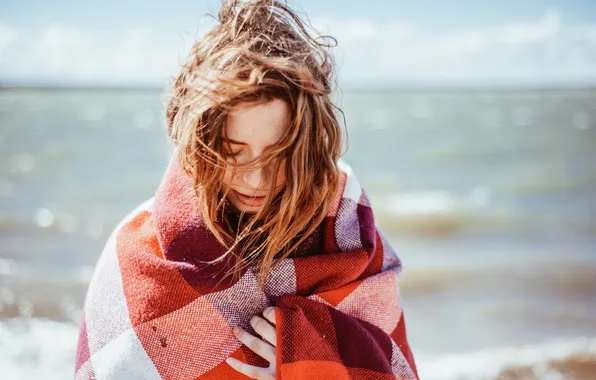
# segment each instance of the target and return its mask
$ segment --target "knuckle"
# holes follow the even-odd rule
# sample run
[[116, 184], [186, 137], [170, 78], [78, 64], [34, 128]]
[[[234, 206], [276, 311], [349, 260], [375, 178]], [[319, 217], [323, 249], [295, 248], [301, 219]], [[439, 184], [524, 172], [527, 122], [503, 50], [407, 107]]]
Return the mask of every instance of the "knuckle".
[[249, 374], [248, 376], [254, 379], [262, 379], [261, 372], [260, 374], [259, 370], [252, 368], [254, 369], [249, 370]]
[[265, 327], [264, 323], [266, 323], [262, 318], [258, 317], [254, 316], [251, 321], [254, 329], [258, 331], [260, 331]]
[[237, 334], [237, 338], [241, 341], [246, 344], [251, 341], [252, 336], [247, 332], [243, 330], [240, 330]]
[[253, 338], [255, 339], [251, 342], [251, 348], [256, 352], [261, 352], [264, 347], [263, 342], [257, 339], [258, 338]]
[[272, 319], [275, 315], [275, 309], [273, 307], [269, 307], [265, 309], [264, 314], [268, 319]]

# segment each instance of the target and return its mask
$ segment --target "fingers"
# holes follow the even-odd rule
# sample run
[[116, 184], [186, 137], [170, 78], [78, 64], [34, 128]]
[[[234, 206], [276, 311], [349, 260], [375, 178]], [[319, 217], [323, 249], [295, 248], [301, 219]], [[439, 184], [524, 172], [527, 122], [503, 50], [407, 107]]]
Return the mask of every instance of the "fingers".
[[274, 325], [276, 324], [275, 315], [275, 307], [271, 306], [265, 309], [262, 315]]
[[249, 365], [232, 357], [227, 357], [226, 361], [231, 367], [237, 371], [242, 373], [247, 376], [254, 379], [273, 379], [274, 377], [269, 374], [267, 368], [258, 367]]
[[235, 327], [233, 330], [237, 338], [248, 347], [253, 351], [263, 358], [271, 363], [275, 363], [276, 354], [276, 350], [273, 346], [266, 342], [250, 334], [243, 329], [239, 327]]
[[276, 331], [275, 327], [271, 325], [268, 321], [264, 319], [259, 316], [253, 316], [250, 321], [251, 324], [254, 329], [261, 337], [272, 345], [276, 347]]

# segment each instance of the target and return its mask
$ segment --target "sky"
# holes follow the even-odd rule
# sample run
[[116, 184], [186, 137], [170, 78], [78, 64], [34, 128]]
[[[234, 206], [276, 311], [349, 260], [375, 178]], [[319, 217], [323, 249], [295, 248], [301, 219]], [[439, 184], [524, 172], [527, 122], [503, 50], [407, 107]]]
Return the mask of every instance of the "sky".
[[[334, 53], [338, 65], [340, 85], [349, 86], [527, 86], [596, 86], [596, 1], [592, 0], [367, 0], [295, 0], [289, 2], [293, 8], [306, 15], [317, 29], [335, 37], [339, 41]], [[67, 0], [0, 0], [0, 84], [164, 86], [178, 70], [193, 42], [214, 23], [205, 13], [216, 14], [220, 0], [167, 1], [109, 0], [90, 2]]]

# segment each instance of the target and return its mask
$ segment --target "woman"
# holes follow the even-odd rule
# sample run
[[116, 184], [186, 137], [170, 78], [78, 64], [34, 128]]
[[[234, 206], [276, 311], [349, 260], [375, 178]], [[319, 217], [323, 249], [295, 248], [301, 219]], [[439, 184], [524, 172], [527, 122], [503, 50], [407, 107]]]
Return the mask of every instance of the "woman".
[[335, 378], [340, 379], [417, 379], [398, 296], [397, 276], [402, 265], [375, 225], [369, 201], [348, 166], [340, 162], [343, 135], [336, 115], [341, 112], [331, 102], [333, 67], [324, 38], [315, 36], [287, 5], [272, 0], [225, 1], [218, 14], [218, 24], [196, 43], [174, 83], [167, 110], [168, 133], [177, 148], [156, 194], [125, 218], [113, 232], [99, 260], [87, 294], [77, 354], [76, 379], [275, 379]]

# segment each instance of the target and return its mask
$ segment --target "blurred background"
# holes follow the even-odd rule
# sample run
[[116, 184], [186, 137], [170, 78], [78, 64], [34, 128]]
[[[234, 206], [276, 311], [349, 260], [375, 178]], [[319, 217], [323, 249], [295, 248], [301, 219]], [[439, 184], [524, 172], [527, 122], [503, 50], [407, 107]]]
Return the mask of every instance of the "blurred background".
[[[341, 90], [335, 97], [346, 114], [350, 145], [346, 157], [370, 195], [378, 222], [404, 261], [402, 291], [410, 340], [422, 379], [595, 379], [596, 370], [596, 3], [590, 0], [412, 1], [300, 1], [290, 3], [309, 16], [315, 26], [339, 39], [336, 55]], [[169, 77], [175, 74], [191, 43], [214, 24], [204, 13], [216, 13], [219, 1], [98, 1], [0, 1], [0, 372], [2, 379], [63, 379], [72, 377], [82, 303], [93, 268], [110, 232], [131, 209], [153, 195], [166, 166], [169, 148], [164, 133], [164, 108]]]

